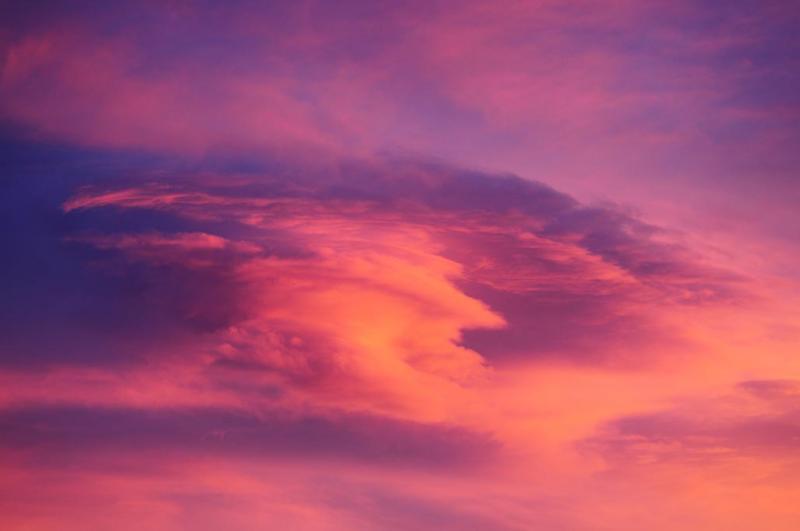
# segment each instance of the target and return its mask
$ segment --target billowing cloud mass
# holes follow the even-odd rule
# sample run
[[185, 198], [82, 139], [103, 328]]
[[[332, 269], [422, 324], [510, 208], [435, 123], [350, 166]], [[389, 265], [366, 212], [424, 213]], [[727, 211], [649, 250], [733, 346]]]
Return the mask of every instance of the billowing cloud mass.
[[800, 452], [800, 360], [797, 187], [798, 10], [786, 2], [545, 2], [226, 2], [4, 2], [0, 6], [0, 437], [0, 527], [15, 530], [480, 530], [797, 529]]

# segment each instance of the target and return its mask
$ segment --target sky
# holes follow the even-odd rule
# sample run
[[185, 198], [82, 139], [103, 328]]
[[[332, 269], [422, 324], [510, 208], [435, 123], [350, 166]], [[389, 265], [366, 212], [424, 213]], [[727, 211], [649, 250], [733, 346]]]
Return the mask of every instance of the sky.
[[791, 0], [215, 1], [0, 1], [0, 527], [12, 531], [218, 531], [394, 531], [795, 530], [800, 528], [800, 19], [800, 6]]

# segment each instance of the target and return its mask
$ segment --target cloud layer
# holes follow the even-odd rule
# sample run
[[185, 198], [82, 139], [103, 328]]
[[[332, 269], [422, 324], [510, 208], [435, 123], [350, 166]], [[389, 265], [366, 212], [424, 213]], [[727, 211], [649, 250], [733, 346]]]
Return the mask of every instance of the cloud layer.
[[427, 2], [113, 2], [0, 2], [0, 528], [40, 530], [457, 530], [798, 529], [798, 343], [797, 226], [798, 9], [787, 1], [582, 1]]

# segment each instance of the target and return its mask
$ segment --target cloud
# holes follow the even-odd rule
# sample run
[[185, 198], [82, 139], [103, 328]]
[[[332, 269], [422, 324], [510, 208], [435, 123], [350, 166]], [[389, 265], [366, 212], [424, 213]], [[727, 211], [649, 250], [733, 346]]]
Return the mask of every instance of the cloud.
[[[249, 231], [251, 254], [235, 259], [234, 274], [241, 282], [271, 286], [262, 300], [275, 299], [291, 305], [292, 297], [310, 295], [300, 285], [325, 282], [305, 304], [318, 305], [320, 291], [342, 289], [350, 302], [361, 297], [388, 310], [387, 290], [403, 296], [402, 306], [423, 301], [427, 321], [438, 306], [445, 321], [460, 320], [446, 335], [448, 342], [462, 342], [492, 361], [503, 357], [572, 356], [577, 360], [602, 360], [609, 346], [637, 349], [659, 337], [668, 342], [670, 332], [659, 325], [654, 315], [659, 306], [729, 303], [743, 297], [742, 279], [704, 264], [681, 245], [667, 242], [668, 234], [613, 207], [588, 207], [546, 186], [511, 176], [495, 176], [432, 164], [390, 159], [366, 165], [351, 163], [327, 176], [311, 169], [292, 186], [270, 177], [252, 176], [246, 184], [221, 185], [192, 183], [154, 184], [114, 190], [84, 190], [66, 202], [63, 209], [73, 215], [100, 208], [167, 213], [190, 223], [204, 233], [223, 220], [240, 225], [223, 236], [240, 239], [236, 232]], [[121, 250], [139, 237], [125, 234], [117, 244], [103, 243]], [[306, 276], [285, 293], [287, 279], [300, 275]], [[480, 300], [497, 312], [480, 315]], [[189, 266], [195, 260], [188, 254], [174, 261]], [[294, 246], [294, 255], [287, 259], [279, 254]], [[162, 261], [173, 255], [158, 247]], [[254, 249], [274, 255], [263, 259]], [[447, 347], [435, 347], [441, 358]], [[374, 289], [385, 292], [376, 300]], [[466, 350], [455, 356], [465, 360]]]
[[[668, 243], [669, 234], [611, 206], [589, 207], [544, 185], [510, 176], [493, 175], [437, 164], [396, 159], [346, 161], [333, 168], [269, 163], [268, 159], [246, 173], [228, 171], [229, 162], [187, 171], [174, 162], [156, 162], [166, 169], [154, 171], [150, 161], [119, 162], [109, 171], [100, 166], [69, 169], [61, 189], [35, 191], [23, 181], [29, 163], [18, 164], [20, 181], [10, 181], [10, 202], [39, 202], [56, 229], [29, 234], [28, 240], [8, 240], [22, 269], [7, 262], [8, 280], [41, 267], [35, 254], [50, 253], [62, 299], [83, 298], [36, 339], [9, 338], [17, 349], [27, 350], [27, 360], [115, 360], [126, 350], [176, 350], [174, 341], [190, 344], [195, 332], [230, 334], [225, 349], [253, 353], [252, 345], [285, 328], [300, 340], [320, 343], [326, 337], [328, 355], [311, 364], [332, 367], [349, 358], [340, 356], [355, 344], [375, 352], [359, 329], [383, 330], [382, 346], [418, 371], [464, 377], [483, 366], [482, 358], [495, 364], [508, 357], [522, 359], [545, 355], [577, 360], [602, 360], [611, 347], [637, 347], [637, 338], [670, 337], [654, 314], [672, 305], [700, 305], [736, 302], [745, 291], [741, 279], [706, 265], [679, 244]], [[151, 331], [147, 338], [132, 339], [132, 346], [101, 353], [101, 334], [118, 334], [135, 324]], [[57, 325], [81, 315], [75, 308], [86, 314], [88, 326], [71, 327], [87, 339], [57, 340], [63, 348], [30, 350], [37, 342], [63, 336]], [[45, 300], [48, 292], [17, 283], [28, 301]], [[428, 330], [422, 339], [408, 339], [414, 330]], [[564, 334], [553, 323], [570, 323]]]
[[[689, 341], [666, 322], [674, 309], [739, 304], [747, 294], [744, 280], [708, 265], [661, 230], [613, 206], [588, 206], [541, 183], [407, 158], [343, 159], [333, 166], [260, 157], [212, 159], [203, 164], [133, 155], [104, 163], [102, 153], [85, 152], [86, 162], [62, 163], [68, 151], [54, 162], [61, 173], [62, 187], [34, 189], [28, 177], [47, 170], [27, 159], [18, 162], [8, 189], [12, 217], [33, 216], [32, 203], [49, 217], [47, 227], [37, 218], [23, 240], [9, 234], [6, 246], [17, 259], [3, 265], [18, 304], [6, 306], [6, 367], [98, 370], [171, 370], [183, 382], [170, 392], [183, 403], [203, 390], [232, 404], [249, 397], [260, 404], [278, 397], [288, 408], [302, 402], [428, 421], [446, 418], [452, 406], [491, 383], [496, 370], [515, 364], [558, 363], [632, 367], [646, 365], [668, 347]], [[43, 271], [52, 268], [52, 284], [14, 281]], [[67, 400], [69, 382], [58, 384], [59, 396]]]
[[[797, 8], [783, 1], [669, 2], [539, 0], [526, 2], [269, 2], [34, 0], [0, 3], [0, 425], [0, 527], [34, 529], [378, 529], [796, 529], [798, 411], [794, 331], [797, 248]], [[743, 375], [762, 378], [717, 391]]]
[[[610, 1], [589, 10], [579, 2], [546, 1], [488, 6], [481, 2], [465, 2], [457, 9], [416, 1], [367, 8], [354, 1], [333, 10], [323, 2], [278, 2], [258, 7], [235, 1], [222, 6], [176, 2], [115, 6], [86, 2], [67, 10], [60, 1], [7, 7], [2, 42], [3, 74], [0, 80], [0, 115], [34, 137], [86, 146], [144, 150], [196, 158], [211, 154], [271, 153], [278, 158], [335, 162], [340, 155], [369, 155], [382, 151], [422, 153], [490, 169], [511, 169], [587, 197], [603, 197], [640, 205], [648, 217], [702, 231], [701, 245], [748, 231], [748, 245], [766, 247], [759, 253], [776, 255], [797, 240], [792, 221], [797, 195], [794, 177], [798, 162], [791, 147], [797, 143], [797, 80], [793, 73], [797, 15], [782, 3], [730, 2], [723, 10], [715, 3]], [[781, 258], [781, 270], [791, 270], [796, 248]], [[736, 242], [727, 242], [736, 256], [742, 254]]]
[[23, 451], [32, 464], [43, 466], [88, 466], [101, 456], [112, 457], [141, 453], [166, 459], [171, 455], [179, 460], [206, 454], [246, 460], [255, 457], [264, 461], [287, 459], [348, 460], [388, 467], [421, 467], [428, 470], [453, 467], [474, 467], [491, 461], [499, 446], [491, 437], [453, 426], [399, 421], [366, 415], [318, 415], [281, 412], [250, 414], [240, 411], [206, 408], [161, 409], [85, 408], [74, 406], [31, 406], [17, 409], [4, 409], [0, 415], [0, 424], [7, 436], [1, 445], [8, 451]]
[[747, 460], [766, 461], [797, 461], [800, 456], [800, 382], [792, 380], [754, 380], [741, 382], [732, 392], [722, 396], [679, 403], [672, 409], [624, 417], [609, 422], [598, 435], [582, 443], [585, 448], [599, 453], [611, 463], [622, 468], [673, 463], [691, 466], [710, 466]]

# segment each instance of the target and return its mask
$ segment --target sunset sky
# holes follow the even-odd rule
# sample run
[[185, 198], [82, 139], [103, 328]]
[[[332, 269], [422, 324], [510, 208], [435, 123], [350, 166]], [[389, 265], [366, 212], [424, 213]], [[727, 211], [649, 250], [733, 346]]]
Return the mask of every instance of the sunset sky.
[[0, 529], [11, 531], [688, 531], [796, 531], [800, 525], [800, 5], [796, 0], [222, 1], [0, 0]]

